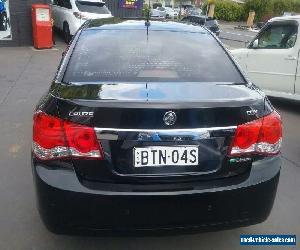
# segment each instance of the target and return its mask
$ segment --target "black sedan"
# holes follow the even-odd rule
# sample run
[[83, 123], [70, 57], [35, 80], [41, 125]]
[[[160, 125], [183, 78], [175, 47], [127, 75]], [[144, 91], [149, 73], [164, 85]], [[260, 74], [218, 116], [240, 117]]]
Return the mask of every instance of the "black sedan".
[[181, 21], [184, 22], [189, 22], [198, 25], [204, 26], [214, 33], [218, 36], [219, 36], [220, 32], [219, 24], [215, 18], [207, 17], [208, 16], [194, 15], [190, 15], [183, 17]]
[[37, 105], [33, 120], [32, 168], [37, 192], [39, 212], [48, 229], [56, 233], [112, 233], [128, 234], [142, 232], [158, 233], [167, 231], [180, 232], [198, 230], [203, 231], [244, 226], [262, 222], [268, 217], [273, 205], [281, 168], [280, 149], [282, 138], [282, 127], [280, 117], [267, 98], [259, 89], [248, 81], [220, 42], [203, 27], [173, 22], [126, 20], [113, 18], [89, 21], [78, 31], [63, 58], [50, 88]]

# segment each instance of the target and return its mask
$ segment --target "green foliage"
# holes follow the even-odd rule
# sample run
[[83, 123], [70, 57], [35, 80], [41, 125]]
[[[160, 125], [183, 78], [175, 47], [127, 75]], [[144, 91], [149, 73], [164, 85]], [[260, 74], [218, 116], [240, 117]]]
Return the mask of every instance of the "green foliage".
[[[215, 3], [215, 17], [220, 20], [229, 21], [239, 21], [243, 18], [244, 14], [243, 5], [237, 3], [230, 0], [216, 0]], [[204, 3], [203, 8], [202, 6], [203, 13], [206, 13], [207, 7], [207, 3]]]
[[201, 8], [202, 9], [202, 13], [205, 14], [207, 10], [207, 2], [204, 2]]
[[142, 12], [142, 16], [146, 19], [150, 19], [151, 14], [151, 10], [148, 5], [149, 4], [144, 4], [143, 7]]
[[282, 15], [284, 11], [292, 11], [293, 7], [293, 5], [292, 1], [286, 0], [285, 1], [279, 0], [273, 0], [273, 14], [278, 15]]
[[[246, 20], [250, 11], [255, 11], [255, 20], [260, 21], [267, 21], [262, 19], [268, 19], [273, 16], [273, 0], [247, 0], [244, 6], [244, 16], [245, 20]], [[283, 2], [289, 0], [279, 0]]]
[[300, 12], [300, 0], [247, 0], [245, 6], [245, 12], [246, 12], [252, 9], [255, 10], [256, 14], [256, 20], [259, 21], [265, 21], [270, 18], [276, 16], [280, 16], [285, 12]]
[[[276, 16], [281, 16], [285, 12], [293, 12], [300, 13], [300, 0], [246, 0], [245, 4], [239, 4], [234, 2], [230, 0], [215, 0], [215, 14], [216, 18], [226, 21], [246, 21], [250, 11], [255, 11], [256, 15], [255, 16], [255, 21], [266, 21], [270, 18]], [[207, 4], [207, 0], [202, 7], [203, 13], [206, 13]]]
[[244, 13], [243, 11], [243, 7], [242, 5], [235, 2], [233, 2], [229, 0], [225, 0], [221, 1], [217, 1], [215, 8], [215, 15], [217, 19], [219, 19], [227, 21], [238, 21], [242, 19]]
[[282, 15], [284, 11], [300, 13], [300, 0], [272, 0], [273, 4], [273, 14], [279, 16], [277, 15]]

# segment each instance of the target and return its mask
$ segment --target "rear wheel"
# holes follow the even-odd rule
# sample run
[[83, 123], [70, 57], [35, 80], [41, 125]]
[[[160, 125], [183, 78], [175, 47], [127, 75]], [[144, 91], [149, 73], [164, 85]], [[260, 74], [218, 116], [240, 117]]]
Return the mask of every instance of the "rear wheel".
[[8, 19], [6, 13], [2, 13], [1, 15], [0, 13], [0, 30], [2, 31], [6, 31], [8, 26]]
[[68, 23], [65, 22], [63, 26], [63, 31], [64, 41], [68, 44], [69, 44], [71, 40], [71, 36], [69, 27]]

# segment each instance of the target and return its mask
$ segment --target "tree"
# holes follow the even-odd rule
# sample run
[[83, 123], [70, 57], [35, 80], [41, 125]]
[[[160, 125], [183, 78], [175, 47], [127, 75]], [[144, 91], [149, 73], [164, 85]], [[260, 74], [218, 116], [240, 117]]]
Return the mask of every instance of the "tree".
[[[244, 8], [245, 10], [245, 15], [247, 16], [250, 11], [255, 11], [256, 15], [256, 20], [261, 20], [270, 16], [272, 16], [273, 12], [273, 0], [246, 0]], [[282, 0], [284, 1], [286, 0]]]

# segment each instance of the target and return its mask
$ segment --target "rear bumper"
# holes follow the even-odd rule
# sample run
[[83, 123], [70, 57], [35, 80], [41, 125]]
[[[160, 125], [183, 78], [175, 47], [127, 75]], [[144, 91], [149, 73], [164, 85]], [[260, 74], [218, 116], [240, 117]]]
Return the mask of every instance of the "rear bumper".
[[39, 209], [42, 219], [50, 231], [57, 233], [70, 233], [74, 234], [91, 233], [108, 233], [135, 234], [139, 231], [143, 233], [148, 232], [152, 234], [170, 231], [174, 232], [193, 231], [210, 231], [249, 225], [264, 221], [268, 216], [272, 208], [276, 192], [280, 172], [281, 162], [279, 156], [257, 162], [253, 165], [249, 178], [241, 183], [233, 185], [215, 188], [168, 192], [114, 192], [89, 189], [80, 183], [73, 169], [50, 169], [40, 165], [34, 165], [33, 170], [37, 193]]

